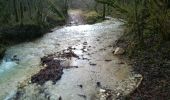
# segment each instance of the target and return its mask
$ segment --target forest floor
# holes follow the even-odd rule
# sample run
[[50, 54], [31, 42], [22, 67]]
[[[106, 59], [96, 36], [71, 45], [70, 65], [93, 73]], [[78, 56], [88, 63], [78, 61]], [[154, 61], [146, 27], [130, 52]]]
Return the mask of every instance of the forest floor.
[[[154, 35], [152, 38], [148, 38], [145, 42], [146, 45], [143, 47], [135, 47], [130, 49], [133, 49], [133, 52], [131, 52], [131, 56], [126, 55], [127, 58], [130, 59], [132, 65], [135, 72], [142, 74], [143, 78], [143, 80], [139, 87], [132, 93], [129, 95], [128, 95], [127, 99], [134, 100], [169, 100], [170, 98], [170, 75], [170, 42], [165, 42], [158, 46], [158, 40]], [[122, 38], [117, 43], [118, 46], [122, 46], [126, 48], [128, 47], [128, 42], [127, 40]]]

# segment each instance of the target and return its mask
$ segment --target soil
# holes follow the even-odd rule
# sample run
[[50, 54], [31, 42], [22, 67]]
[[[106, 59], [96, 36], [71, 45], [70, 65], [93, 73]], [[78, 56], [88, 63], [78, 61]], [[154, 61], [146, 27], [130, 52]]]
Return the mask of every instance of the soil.
[[[170, 42], [166, 42], [162, 43], [158, 46], [158, 39], [157, 39], [155, 37], [149, 38], [145, 41], [145, 46], [141, 48], [137, 47], [131, 48], [133, 52], [132, 52], [130, 56], [128, 54], [129, 50], [128, 48], [126, 57], [130, 58], [131, 64], [133, 67], [135, 72], [142, 74], [143, 78], [143, 80], [142, 82], [136, 90], [129, 95], [127, 96], [127, 100], [169, 100], [170, 98], [170, 55]], [[121, 38], [117, 43], [116, 45], [119, 46], [126, 48], [127, 47], [129, 42], [125, 39], [123, 39]]]

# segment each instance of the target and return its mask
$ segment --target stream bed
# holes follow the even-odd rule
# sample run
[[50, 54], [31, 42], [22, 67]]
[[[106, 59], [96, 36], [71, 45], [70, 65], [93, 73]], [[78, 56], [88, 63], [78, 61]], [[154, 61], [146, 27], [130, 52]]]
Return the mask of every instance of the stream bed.
[[[121, 36], [123, 32], [122, 23], [116, 19], [111, 19], [103, 22], [91, 25], [64, 26], [62, 27], [53, 29], [53, 32], [45, 34], [43, 37], [31, 42], [27, 42], [16, 45], [8, 48], [2, 61], [0, 65], [0, 100], [10, 100], [17, 95], [17, 100], [106, 100], [97, 96], [103, 91], [108, 89], [113, 91], [113, 100], [117, 98], [121, 95], [125, 95], [131, 92], [135, 88], [136, 84], [135, 76], [133, 73], [132, 68], [121, 59], [113, 55], [113, 43]], [[24, 86], [24, 90], [18, 96], [18, 86], [22, 84], [27, 80], [29, 80], [31, 76], [37, 73], [44, 66], [41, 66], [41, 58], [45, 56], [66, 50], [68, 47], [74, 48], [74, 53], [80, 57], [79, 59], [75, 58], [71, 58], [65, 62], [65, 65], [72, 66], [79, 66], [76, 68], [64, 69], [64, 72], [60, 80], [58, 80], [54, 85], [50, 80], [41, 86], [36, 84], [31, 84], [31, 82]], [[10, 60], [14, 58], [16, 60]]]

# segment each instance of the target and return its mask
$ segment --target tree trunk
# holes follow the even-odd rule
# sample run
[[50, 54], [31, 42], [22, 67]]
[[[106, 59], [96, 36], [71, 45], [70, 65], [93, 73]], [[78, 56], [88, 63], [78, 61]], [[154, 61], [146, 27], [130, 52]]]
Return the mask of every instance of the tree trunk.
[[105, 20], [106, 12], [106, 4], [103, 4], [103, 17], [102, 15], [103, 20]]
[[18, 22], [19, 22], [19, 18], [16, 5], [16, 0], [13, 0], [13, 3], [15, 15], [15, 21]]
[[20, 19], [21, 17], [20, 25], [23, 26], [24, 15], [24, 11], [22, 3], [20, 1]]

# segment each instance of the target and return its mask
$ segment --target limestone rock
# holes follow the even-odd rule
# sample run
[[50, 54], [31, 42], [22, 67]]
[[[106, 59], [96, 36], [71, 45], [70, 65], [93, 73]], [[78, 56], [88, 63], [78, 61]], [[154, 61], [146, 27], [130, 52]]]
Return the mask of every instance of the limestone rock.
[[125, 53], [125, 50], [123, 48], [117, 47], [114, 52], [114, 55], [121, 55]]

